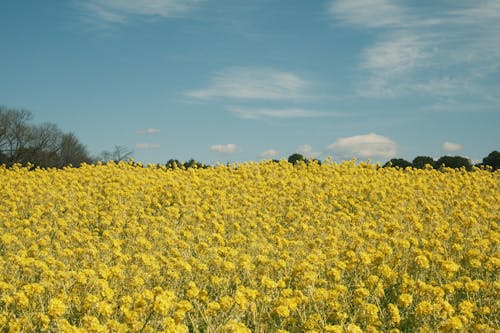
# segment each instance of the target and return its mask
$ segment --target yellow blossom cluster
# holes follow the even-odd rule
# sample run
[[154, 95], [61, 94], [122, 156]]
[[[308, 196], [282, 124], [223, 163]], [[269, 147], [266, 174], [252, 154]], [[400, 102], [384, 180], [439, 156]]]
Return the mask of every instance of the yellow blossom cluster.
[[498, 332], [500, 328], [500, 249], [500, 173], [476, 169], [471, 172], [453, 169], [429, 170], [383, 168], [369, 163], [300, 163], [295, 165], [283, 161], [238, 164], [196, 169], [167, 168], [119, 162], [61, 169], [36, 169], [17, 166], [0, 170], [0, 332], [416, 332]]

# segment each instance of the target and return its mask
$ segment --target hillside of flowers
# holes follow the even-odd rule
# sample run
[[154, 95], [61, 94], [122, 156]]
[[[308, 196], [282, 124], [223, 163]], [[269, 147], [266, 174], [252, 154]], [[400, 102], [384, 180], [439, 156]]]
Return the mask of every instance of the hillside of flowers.
[[500, 330], [500, 229], [500, 173], [477, 169], [471, 172], [459, 169], [429, 170], [385, 168], [365, 163], [299, 163], [295, 165], [283, 161], [239, 164], [196, 169], [145, 167], [123, 162], [59, 169], [0, 168], [0, 332], [437, 332], [494, 332]]

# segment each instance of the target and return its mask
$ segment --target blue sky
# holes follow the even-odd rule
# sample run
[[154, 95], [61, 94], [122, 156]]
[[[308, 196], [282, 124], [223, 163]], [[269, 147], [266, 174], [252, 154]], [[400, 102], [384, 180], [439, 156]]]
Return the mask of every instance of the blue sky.
[[163, 163], [171, 158], [186, 160], [192, 158], [210, 164], [286, 157], [295, 152], [321, 159], [331, 156], [337, 161], [354, 158], [384, 162], [393, 157], [460, 155], [479, 161], [500, 145], [500, 0], [449, 1], [369, 0], [92, 0], [57, 1], [17, 0], [0, 2], [0, 104], [12, 108], [24, 108], [33, 112], [35, 123], [54, 122], [63, 130], [74, 132], [94, 155], [122, 144], [134, 151], [135, 158], [146, 163]]

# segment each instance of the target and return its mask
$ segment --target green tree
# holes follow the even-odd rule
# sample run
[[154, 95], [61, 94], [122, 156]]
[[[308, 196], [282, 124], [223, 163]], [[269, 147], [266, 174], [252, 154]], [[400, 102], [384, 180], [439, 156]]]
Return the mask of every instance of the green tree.
[[396, 158], [392, 159], [385, 164], [384, 167], [398, 167], [403, 169], [407, 167], [411, 167], [412, 165], [412, 163], [404, 159], [400, 158]]
[[471, 170], [472, 166], [470, 160], [464, 157], [458, 156], [442, 156], [436, 161], [435, 166], [436, 168], [440, 168], [444, 166], [452, 168], [459, 168], [464, 167], [468, 170]]
[[427, 156], [418, 156], [414, 158], [412, 162], [413, 167], [420, 169], [424, 169], [426, 165], [431, 165], [433, 168], [435, 164], [435, 160], [431, 157]]
[[300, 161], [306, 162], [307, 161], [305, 157], [302, 155], [298, 153], [294, 153], [288, 157], [288, 162], [294, 164], [294, 165], [298, 163]]
[[184, 168], [188, 169], [189, 168], [205, 168], [204, 164], [193, 159], [190, 159], [190, 160], [184, 163]]
[[180, 167], [182, 164], [179, 160], [175, 159], [171, 159], [166, 163], [166, 167], [172, 169]]
[[483, 165], [487, 165], [492, 167], [494, 171], [500, 169], [500, 152], [495, 150], [496, 151], [492, 151], [487, 157], [483, 158]]

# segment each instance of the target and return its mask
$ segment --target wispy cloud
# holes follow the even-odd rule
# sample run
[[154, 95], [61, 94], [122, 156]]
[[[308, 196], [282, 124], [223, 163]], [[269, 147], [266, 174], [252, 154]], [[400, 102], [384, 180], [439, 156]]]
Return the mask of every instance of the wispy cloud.
[[310, 144], [306, 144], [298, 147], [297, 146], [296, 152], [300, 154], [309, 159], [312, 158], [317, 158], [323, 153], [319, 152], [315, 152]]
[[159, 129], [155, 128], [148, 128], [146, 129], [137, 131], [136, 133], [140, 135], [148, 134], [152, 134], [159, 133], [160, 131]]
[[455, 99], [451, 98], [451, 99], [440, 100], [435, 103], [422, 108], [423, 111], [454, 113], [491, 112], [499, 112], [500, 100], [494, 98], [486, 101], [484, 100], [477, 101], [475, 100], [469, 101], [471, 100], [464, 101], [459, 99]]
[[147, 150], [150, 149], [156, 149], [160, 148], [160, 144], [156, 143], [137, 143], [135, 146], [136, 149], [143, 149]]
[[293, 73], [267, 68], [258, 68], [236, 67], [227, 69], [217, 73], [208, 87], [198, 90], [188, 91], [186, 95], [192, 98], [201, 99], [222, 98], [252, 100], [282, 100], [301, 99], [306, 97], [304, 89], [309, 85], [305, 80]]
[[394, 157], [397, 153], [397, 144], [387, 137], [373, 133], [363, 135], [340, 138], [326, 148], [334, 153], [334, 157], [347, 158], [357, 157], [370, 159], [373, 158], [384, 158], [388, 159]]
[[338, 115], [338, 113], [332, 113], [313, 110], [309, 110], [300, 108], [285, 108], [281, 109], [273, 108], [259, 108], [232, 106], [228, 106], [226, 109], [238, 117], [244, 119], [254, 119], [275, 118], [279, 118], [283, 119], [288, 118], [303, 118], [322, 117]]
[[378, 73], [384, 73], [384, 75], [405, 73], [413, 69], [422, 64], [425, 59], [429, 58], [429, 54], [425, 51], [426, 44], [415, 35], [407, 34], [402, 35], [392, 36], [386, 40], [378, 43], [367, 49], [363, 53], [363, 58], [361, 66], [370, 71]]
[[85, 22], [97, 25], [122, 24], [128, 22], [131, 18], [138, 17], [158, 17], [163, 18], [181, 15], [197, 6], [203, 0], [74, 0], [73, 2], [78, 9], [83, 10]]
[[216, 144], [218, 145], [213, 145], [210, 147], [210, 151], [220, 153], [224, 153], [229, 154], [236, 153], [237, 149], [237, 145], [235, 144]]
[[444, 142], [442, 146], [442, 149], [447, 152], [453, 152], [457, 151], [462, 150], [463, 146], [460, 144], [452, 142], [447, 142], [449, 141], [445, 142]]
[[328, 12], [334, 21], [347, 26], [366, 29], [374, 40], [360, 52], [357, 93], [363, 97], [376, 98], [394, 98], [417, 94], [430, 97], [455, 96], [467, 96], [480, 100], [498, 88], [485, 83], [490, 78], [497, 77], [500, 71], [500, 3], [496, 0], [479, 0], [471, 2], [459, 2], [454, 6], [432, 12], [426, 11], [426, 6], [412, 6], [405, 2], [390, 0], [332, 0], [328, 8]]
[[344, 23], [356, 25], [371, 28], [390, 27], [399, 26], [407, 20], [407, 13], [402, 8], [388, 0], [339, 0], [331, 3], [329, 7], [329, 11], [332, 16]]
[[270, 149], [263, 152], [258, 156], [265, 159], [272, 159], [278, 157], [280, 153], [276, 150], [272, 149]]
[[451, 11], [451, 20], [456, 23], [463, 24], [480, 24], [485, 21], [494, 21], [498, 26], [500, 19], [500, 3], [496, 0], [478, 0], [469, 4], [469, 7]]
[[416, 92], [424, 93], [424, 94], [436, 96], [450, 96], [455, 95], [458, 91], [471, 93], [470, 83], [468, 79], [455, 77], [446, 76], [441, 78], [432, 78], [426, 82], [418, 83], [414, 84], [411, 88]]

